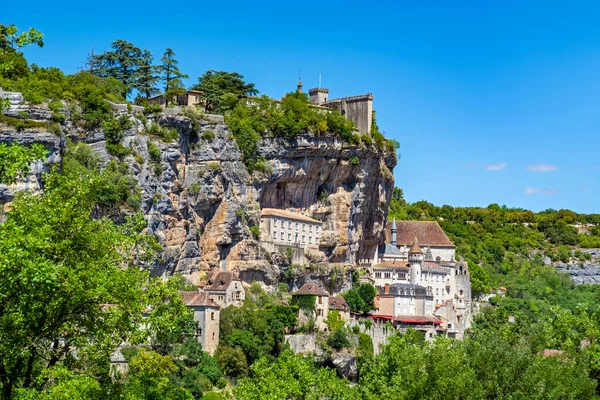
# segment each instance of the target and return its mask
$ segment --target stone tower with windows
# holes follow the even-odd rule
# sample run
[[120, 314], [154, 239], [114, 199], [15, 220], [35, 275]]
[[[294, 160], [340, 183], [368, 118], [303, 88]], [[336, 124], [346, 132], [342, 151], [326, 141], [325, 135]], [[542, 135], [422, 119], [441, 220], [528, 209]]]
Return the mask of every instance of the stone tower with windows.
[[408, 252], [408, 256], [410, 275], [410, 282], [413, 284], [419, 285], [421, 280], [421, 273], [424, 257], [423, 252], [419, 246], [416, 236], [412, 245]]

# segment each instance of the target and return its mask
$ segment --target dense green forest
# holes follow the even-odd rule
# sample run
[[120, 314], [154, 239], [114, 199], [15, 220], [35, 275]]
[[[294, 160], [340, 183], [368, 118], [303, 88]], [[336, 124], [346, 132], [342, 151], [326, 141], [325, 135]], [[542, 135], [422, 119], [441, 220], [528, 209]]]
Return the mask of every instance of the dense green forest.
[[[191, 336], [194, 328], [191, 313], [183, 304], [178, 291], [187, 288], [184, 279], [176, 276], [166, 281], [151, 278], [145, 270], [160, 249], [154, 238], [143, 233], [145, 223], [139, 210], [140, 190], [118, 157], [102, 169], [97, 155], [86, 144], [68, 144], [62, 165], [44, 176], [44, 190], [42, 194], [18, 193], [0, 225], [0, 394], [5, 399], [313, 399], [497, 399], [587, 399], [597, 397], [600, 372], [600, 290], [594, 285], [574, 285], [568, 277], [543, 263], [543, 255], [558, 260], [590, 257], [572, 250], [582, 247], [600, 247], [600, 215], [581, 215], [565, 210], [536, 213], [492, 205], [486, 208], [438, 207], [425, 202], [407, 203], [397, 188], [390, 206], [389, 218], [437, 220], [457, 246], [457, 253], [468, 261], [475, 295], [486, 295], [501, 286], [506, 288], [506, 295], [493, 297], [463, 341], [440, 338], [429, 344], [418, 331], [394, 335], [382, 352], [376, 356], [365, 326], [346, 329], [331, 317], [328, 332], [318, 332], [319, 357], [296, 356], [284, 344], [285, 333], [312, 331], [314, 327], [297, 324], [297, 308], [283, 283], [276, 293], [267, 294], [257, 285], [252, 285], [242, 306], [222, 309], [219, 346], [214, 356], [207, 354]], [[0, 88], [18, 91], [31, 103], [47, 102], [53, 112], [53, 125], [41, 128], [60, 129], [65, 117], [61, 110], [67, 107], [76, 126], [84, 131], [102, 127], [115, 147], [128, 122], [113, 117], [108, 101], [124, 102], [135, 93], [138, 105], [160, 90], [174, 96], [184, 90], [173, 50], [167, 49], [157, 67], [150, 53], [121, 40], [114, 43], [111, 51], [90, 56], [86, 70], [69, 76], [57, 69], [29, 66], [19, 49], [27, 45], [43, 45], [41, 34], [34, 30], [19, 32], [15, 27], [0, 25]], [[260, 162], [252, 164], [257, 135], [292, 137], [306, 131], [317, 135], [329, 130], [347, 142], [392, 149], [397, 145], [380, 136], [375, 123], [372, 135], [359, 136], [335, 114], [326, 116], [313, 112], [304, 96], [289, 94], [277, 111], [266, 103], [258, 109], [239, 101], [239, 96], [256, 95], [258, 91], [239, 74], [209, 71], [200, 77], [196, 88], [205, 92], [208, 112], [224, 112], [250, 168], [261, 169]], [[45, 158], [45, 148], [0, 144], [0, 183], [11, 183], [28, 173], [30, 162]], [[339, 377], [328, 362], [330, 354], [352, 350], [358, 357], [358, 380], [355, 385]], [[374, 294], [371, 287], [358, 284], [345, 296], [355, 311], [367, 312]], [[125, 342], [122, 352], [129, 365], [128, 371], [111, 371], [110, 355]], [[0, 123], [25, 129], [35, 122], [1, 115]], [[147, 133], [169, 140], [169, 133], [155, 126]], [[572, 224], [590, 224], [589, 235], [579, 234]], [[554, 357], [543, 356], [545, 349], [561, 350]], [[148, 113], [157, 111], [147, 104]], [[123, 210], [116, 219], [114, 210]]]

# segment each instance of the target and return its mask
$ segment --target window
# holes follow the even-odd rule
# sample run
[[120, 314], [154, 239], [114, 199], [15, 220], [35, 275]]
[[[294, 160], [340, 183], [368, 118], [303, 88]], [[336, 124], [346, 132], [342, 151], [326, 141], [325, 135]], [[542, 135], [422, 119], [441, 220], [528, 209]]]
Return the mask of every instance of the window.
[[273, 231], [273, 236], [276, 240], [277, 238], [277, 234], [278, 232], [277, 231]]
[[312, 236], [309, 236], [309, 244], [312, 244]]
[[296, 231], [299, 231], [299, 223], [297, 222], [296, 221], [295, 226]]
[[450, 329], [452, 328], [452, 324], [448, 324], [447, 326], [449, 330]]
[[305, 243], [305, 235], [302, 235], [302, 243]]
[[236, 300], [240, 300], [241, 299], [240, 295], [240, 291], [237, 291], [236, 294]]
[[214, 312], [211, 312], [211, 320], [214, 320], [215, 314], [214, 316]]
[[323, 312], [323, 310], [321, 309], [317, 309], [317, 316], [322, 316]]
[[273, 227], [277, 227], [277, 221], [275, 218], [273, 221]]
[[284, 232], [281, 232], [280, 238], [282, 239], [280, 240], [284, 240]]
[[288, 241], [291, 241], [292, 239], [292, 234], [290, 233], [288, 233]]
[[215, 334], [213, 331], [212, 338], [213, 342], [215, 339]]
[[381, 278], [381, 272], [376, 272], [375, 274], [375, 278]]
[[318, 234], [320, 227], [319, 226], [316, 226], [316, 231]]
[[322, 304], [322, 298], [323, 300], [322, 296], [318, 296], [318, 304]]
[[406, 273], [402, 272], [401, 271], [398, 275], [398, 279], [403, 280], [407, 279], [406, 278]]
[[202, 335], [202, 329], [203, 328], [199, 327], [197, 329], [197, 335], [200, 336]]
[[436, 288], [436, 295], [439, 295], [439, 288]]
[[385, 278], [387, 279], [391, 278], [391, 273], [389, 272], [385, 272], [384, 275]]
[[288, 229], [291, 229], [292, 227], [292, 222], [290, 221], [288, 221]]
[[464, 292], [462, 289], [460, 291], [459, 289], [459, 294], [462, 296]]
[[312, 232], [313, 228], [312, 230], [313, 226], [311, 225], [309, 225], [309, 232]]

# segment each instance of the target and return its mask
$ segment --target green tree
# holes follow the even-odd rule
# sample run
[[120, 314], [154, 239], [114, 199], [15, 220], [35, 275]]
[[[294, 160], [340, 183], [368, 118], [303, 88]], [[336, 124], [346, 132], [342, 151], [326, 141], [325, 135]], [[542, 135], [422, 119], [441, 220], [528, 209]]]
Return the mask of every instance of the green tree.
[[159, 92], [157, 85], [160, 78], [158, 74], [158, 67], [152, 65], [153, 57], [148, 50], [143, 50], [136, 73], [136, 80], [134, 86], [143, 96], [146, 100]]
[[223, 100], [223, 95], [232, 94], [238, 96], [249, 96], [259, 94], [253, 83], [245, 83], [243, 75], [235, 72], [231, 73], [223, 71], [208, 70], [198, 78], [198, 83], [191, 88], [203, 92], [202, 97], [206, 102], [205, 111], [212, 111], [219, 110]]
[[374, 309], [374, 299], [377, 294], [377, 290], [370, 283], [366, 283], [362, 284], [358, 284], [348, 291], [343, 296], [352, 312], [357, 313], [364, 314]]
[[103, 77], [113, 77], [121, 82], [127, 87], [121, 94], [125, 99], [129, 93], [139, 85], [140, 72], [148, 73], [148, 68], [141, 67], [148, 63], [149, 52], [144, 51], [129, 42], [122, 40], [116, 40], [111, 44], [112, 50], [94, 56], [93, 63], [99, 67], [92, 72], [96, 75]]
[[170, 357], [161, 355], [155, 352], [149, 351], [142, 348], [138, 352], [129, 363], [129, 370], [127, 375], [126, 392], [128, 398], [151, 400], [174, 399], [191, 399], [192, 397], [184, 388], [173, 385], [170, 378], [177, 372], [177, 367]]
[[48, 151], [42, 144], [34, 144], [29, 147], [22, 146], [17, 144], [10, 144], [0, 143], [0, 183], [11, 184], [15, 183], [17, 179], [21, 178], [28, 175], [30, 171], [30, 166], [33, 161], [44, 160]]
[[189, 76], [180, 72], [178, 65], [178, 62], [175, 58], [175, 54], [173, 50], [168, 47], [163, 54], [161, 61], [162, 63], [159, 68], [161, 73], [161, 79], [164, 83], [165, 102], [167, 106], [170, 98], [185, 94], [185, 89], [182, 80], [189, 78]]

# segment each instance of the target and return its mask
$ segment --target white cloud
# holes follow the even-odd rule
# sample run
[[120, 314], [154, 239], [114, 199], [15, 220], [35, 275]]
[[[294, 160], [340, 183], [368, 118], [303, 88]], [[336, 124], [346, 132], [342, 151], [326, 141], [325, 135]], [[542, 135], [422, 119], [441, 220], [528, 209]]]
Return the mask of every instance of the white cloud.
[[499, 163], [497, 164], [487, 164], [483, 166], [484, 169], [490, 171], [499, 171], [504, 169], [509, 165], [506, 163]]
[[539, 194], [548, 195], [553, 195], [559, 192], [558, 191], [557, 189], [551, 189], [537, 188], [533, 188], [529, 187], [531, 188], [527, 188], [524, 190], [524, 194], [529, 195]]
[[528, 171], [537, 172], [550, 172], [557, 171], [559, 167], [550, 164], [544, 163], [539, 163], [541, 164], [536, 164], [525, 167]]

